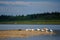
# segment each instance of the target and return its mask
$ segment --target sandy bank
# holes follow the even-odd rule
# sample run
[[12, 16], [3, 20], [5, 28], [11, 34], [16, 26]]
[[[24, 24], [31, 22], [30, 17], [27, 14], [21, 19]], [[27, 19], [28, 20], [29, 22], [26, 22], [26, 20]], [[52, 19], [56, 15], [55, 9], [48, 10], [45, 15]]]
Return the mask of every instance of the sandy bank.
[[3, 37], [1, 38], [10, 37], [27, 37], [37, 35], [42, 35], [53, 34], [53, 32], [47, 32], [35, 31], [28, 31], [22, 30], [23, 31], [14, 30], [6, 31], [8, 30], [4, 31], [0, 31], [0, 38]]

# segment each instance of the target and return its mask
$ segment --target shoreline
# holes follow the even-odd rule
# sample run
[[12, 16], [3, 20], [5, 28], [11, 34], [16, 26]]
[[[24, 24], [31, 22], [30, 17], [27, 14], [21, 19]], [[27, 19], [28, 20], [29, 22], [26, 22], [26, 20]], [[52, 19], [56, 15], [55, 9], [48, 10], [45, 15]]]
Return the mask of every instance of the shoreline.
[[[50, 23], [46, 24], [25, 24], [27, 23], [23, 24], [25, 23], [22, 24], [21, 25], [60, 25], [60, 24], [48, 24]], [[12, 24], [10, 23], [2, 23], [3, 24]], [[15, 25], [17, 25], [17, 24], [16, 24], [12, 23]], [[20, 24], [18, 24], [19, 26]], [[0, 24], [1, 24], [1, 23], [0, 23]]]
[[51, 24], [56, 25], [60, 25], [60, 20], [35, 20], [37, 21], [31, 20], [33, 21], [4, 21], [0, 22], [0, 24], [39, 24], [37, 25], [42, 24], [47, 24], [47, 25]]

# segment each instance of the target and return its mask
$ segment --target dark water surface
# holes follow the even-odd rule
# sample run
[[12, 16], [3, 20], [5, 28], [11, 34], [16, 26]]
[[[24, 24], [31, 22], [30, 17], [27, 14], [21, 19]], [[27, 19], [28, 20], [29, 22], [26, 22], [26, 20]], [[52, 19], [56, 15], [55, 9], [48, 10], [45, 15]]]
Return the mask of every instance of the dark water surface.
[[60, 38], [60, 25], [27, 25], [23, 24], [25, 25], [21, 24], [0, 24], [0, 30], [9, 30], [13, 29], [11, 30], [16, 29], [20, 29], [33, 28], [34, 29], [41, 28], [41, 29], [45, 27], [51, 29], [55, 30], [53, 31], [57, 33], [58, 34], [50, 35], [41, 35], [29, 37], [23, 38], [0, 38], [0, 40], [59, 40]]

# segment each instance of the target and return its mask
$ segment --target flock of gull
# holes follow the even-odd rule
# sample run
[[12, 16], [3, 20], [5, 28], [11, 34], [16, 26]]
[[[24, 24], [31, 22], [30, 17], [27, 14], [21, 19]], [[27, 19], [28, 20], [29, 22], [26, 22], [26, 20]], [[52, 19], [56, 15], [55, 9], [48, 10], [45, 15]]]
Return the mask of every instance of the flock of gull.
[[[42, 29], [39, 28], [35, 29], [25, 29], [25, 31], [36, 31], [47, 32], [53, 32], [53, 30], [52, 29], [44, 28]], [[21, 29], [20, 28], [20, 30], [21, 30]]]

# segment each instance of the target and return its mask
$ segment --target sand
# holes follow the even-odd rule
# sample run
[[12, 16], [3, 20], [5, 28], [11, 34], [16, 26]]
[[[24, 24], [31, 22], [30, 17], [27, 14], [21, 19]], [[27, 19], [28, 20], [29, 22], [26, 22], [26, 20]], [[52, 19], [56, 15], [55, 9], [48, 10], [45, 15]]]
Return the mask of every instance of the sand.
[[21, 30], [23, 31], [15, 30], [8, 30], [4, 31], [0, 31], [0, 38], [4, 38], [13, 37], [27, 37], [31, 36], [42, 35], [53, 34], [53, 32], [47, 32], [35, 31], [29, 31]]

